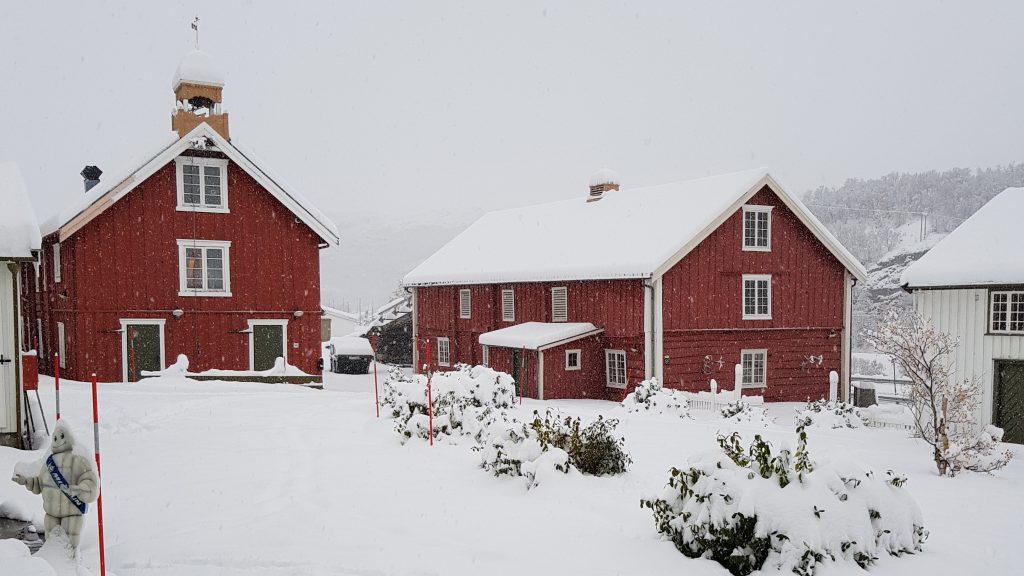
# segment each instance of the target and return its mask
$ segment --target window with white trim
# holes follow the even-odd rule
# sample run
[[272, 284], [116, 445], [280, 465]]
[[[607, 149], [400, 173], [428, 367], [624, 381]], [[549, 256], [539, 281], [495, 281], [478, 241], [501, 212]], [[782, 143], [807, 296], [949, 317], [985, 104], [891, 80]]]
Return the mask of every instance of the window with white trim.
[[230, 241], [194, 240], [179, 240], [179, 296], [231, 296], [230, 285]]
[[64, 323], [60, 322], [56, 323], [57, 330], [59, 365], [60, 368], [66, 368], [66, 353], [65, 330]]
[[437, 340], [437, 362], [439, 366], [450, 366], [450, 342], [448, 337], [439, 337]]
[[551, 289], [552, 315], [552, 322], [567, 322], [567, 287], [555, 287]]
[[227, 159], [186, 156], [180, 156], [175, 159], [177, 174], [177, 209], [184, 211], [217, 212], [228, 212]]
[[581, 354], [581, 350], [577, 349], [572, 350], [566, 350], [565, 365], [565, 370], [569, 371], [576, 370], [580, 370], [581, 366], [580, 362]]
[[467, 319], [471, 318], [471, 289], [459, 289], [459, 317], [462, 319]]
[[482, 365], [486, 367], [490, 367], [489, 349], [489, 345], [482, 345]]
[[753, 350], [741, 350], [741, 365], [743, 370], [742, 385], [745, 388], [762, 388], [766, 386], [766, 365], [767, 349], [755, 349]]
[[994, 333], [1024, 333], [1024, 291], [994, 291], [991, 295], [990, 331]]
[[515, 315], [514, 290], [510, 289], [503, 289], [501, 292], [501, 300], [502, 320], [506, 322], [513, 322]]
[[54, 283], [61, 283], [61, 249], [60, 251], [61, 244], [57, 242], [53, 244], [53, 265]]
[[742, 319], [771, 319], [771, 275], [743, 275], [742, 314]]
[[742, 207], [743, 219], [743, 242], [742, 247], [744, 251], [771, 251], [771, 216], [772, 206], [747, 205]]
[[622, 350], [605, 350], [606, 360], [606, 384], [608, 387], [624, 389], [627, 385], [626, 370], [626, 353]]

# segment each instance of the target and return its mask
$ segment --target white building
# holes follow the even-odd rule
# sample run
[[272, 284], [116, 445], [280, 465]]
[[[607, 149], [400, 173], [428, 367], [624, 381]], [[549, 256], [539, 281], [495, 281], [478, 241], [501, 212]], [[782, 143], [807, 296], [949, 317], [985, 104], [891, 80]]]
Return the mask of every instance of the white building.
[[993, 423], [1005, 430], [1004, 441], [1024, 444], [1024, 248], [1018, 235], [1019, 215], [1024, 209], [1024, 188], [1009, 188], [995, 197], [904, 272], [900, 283], [912, 294], [915, 309], [933, 324], [934, 328], [958, 337], [961, 341], [954, 360], [958, 378], [978, 378], [982, 384], [984, 393], [978, 420], [982, 424]]
[[323, 311], [322, 318], [325, 322], [324, 335], [323, 341], [327, 341], [331, 338], [345, 336], [349, 335], [356, 331], [359, 324], [359, 315], [324, 305], [320, 305]]

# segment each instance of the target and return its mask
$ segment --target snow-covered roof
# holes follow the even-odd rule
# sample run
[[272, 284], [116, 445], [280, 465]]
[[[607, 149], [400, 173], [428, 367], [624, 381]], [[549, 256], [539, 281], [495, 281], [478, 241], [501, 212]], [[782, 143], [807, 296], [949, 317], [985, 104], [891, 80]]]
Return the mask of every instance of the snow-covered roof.
[[591, 335], [604, 332], [591, 323], [555, 323], [528, 322], [481, 334], [479, 338], [480, 344], [490, 346], [514, 348], [525, 348], [531, 350], [540, 350]]
[[175, 72], [172, 82], [172, 90], [176, 90], [181, 83], [187, 83], [223, 87], [225, 83], [223, 74], [210, 55], [198, 49], [193, 49], [183, 56]]
[[1008, 188], [992, 199], [904, 271], [900, 283], [910, 288], [923, 287], [987, 285], [996, 284], [1024, 284], [1024, 255], [1021, 250], [1018, 227], [1020, 216], [1024, 211], [1024, 188]]
[[60, 230], [60, 241], [64, 240], [123, 197], [158, 170], [204, 137], [216, 148], [246, 172], [273, 196], [290, 210], [326, 242], [338, 245], [341, 237], [335, 224], [302, 195], [288, 186], [272, 172], [256, 161], [252, 153], [227, 140], [205, 123], [201, 123], [184, 137], [178, 138], [176, 133], [171, 132], [161, 140], [159, 146], [155, 146], [124, 169], [105, 177], [101, 182], [84, 194], [79, 194], [60, 211], [44, 223], [42, 231], [44, 236]]
[[1, 162], [0, 167], [0, 226], [0, 258], [32, 258], [32, 250], [40, 250], [41, 240], [40, 230], [18, 165], [12, 162]]
[[330, 344], [334, 346], [334, 352], [338, 355], [369, 356], [374, 355], [369, 339], [358, 336], [349, 335], [331, 338]]
[[605, 168], [594, 173], [591, 177], [589, 183], [590, 186], [597, 186], [603, 184], [620, 184], [620, 180], [618, 175], [615, 171]]
[[322, 304], [321, 307], [325, 315], [346, 319], [355, 322], [359, 321], [359, 314], [345, 311], [335, 308], [327, 306]]
[[659, 277], [717, 228], [763, 186], [768, 185], [793, 212], [850, 272], [861, 281], [867, 276], [863, 267], [800, 201], [781, 188], [763, 167], [739, 172], [662, 185], [606, 192], [599, 201], [587, 202], [583, 197], [520, 208], [487, 213], [403, 278], [406, 286], [420, 285], [642, 278]]

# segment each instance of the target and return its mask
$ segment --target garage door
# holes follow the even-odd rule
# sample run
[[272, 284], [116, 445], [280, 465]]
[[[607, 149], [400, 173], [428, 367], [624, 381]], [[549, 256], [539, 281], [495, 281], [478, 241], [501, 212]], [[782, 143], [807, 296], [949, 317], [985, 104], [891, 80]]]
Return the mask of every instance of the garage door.
[[1004, 442], [1024, 444], [1024, 361], [996, 361], [995, 380], [995, 424], [1004, 430]]

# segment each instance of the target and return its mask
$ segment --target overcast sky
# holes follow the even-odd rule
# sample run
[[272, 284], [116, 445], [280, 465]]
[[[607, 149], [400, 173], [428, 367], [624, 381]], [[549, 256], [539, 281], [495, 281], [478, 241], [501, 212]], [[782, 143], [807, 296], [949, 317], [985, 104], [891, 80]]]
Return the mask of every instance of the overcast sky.
[[[231, 115], [231, 134], [328, 213], [347, 231], [387, 239], [373, 259], [395, 261], [390, 270], [356, 282], [339, 269], [363, 269], [373, 245], [364, 239], [329, 257], [330, 291], [352, 300], [382, 300], [406, 268], [434, 248], [402, 233], [408, 223], [428, 223], [455, 231], [480, 211], [584, 194], [590, 173], [606, 165], [618, 171], [626, 188], [766, 165], [791, 192], [899, 171], [989, 166], [1024, 160], [1023, 2], [587, 2], [367, 2], [310, 4], [294, 2], [5, 2], [0, 23], [0, 110], [0, 160], [19, 161], [42, 219], [81, 189], [80, 169], [88, 163], [113, 172], [168, 131], [173, 100], [170, 83], [179, 58], [195, 43], [189, 23], [198, 10], [201, 45], [226, 71], [225, 104]], [[365, 214], [382, 215], [381, 225], [367, 228]]]

